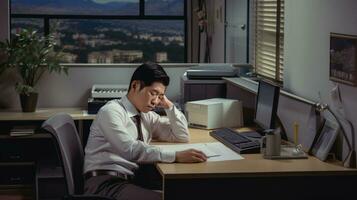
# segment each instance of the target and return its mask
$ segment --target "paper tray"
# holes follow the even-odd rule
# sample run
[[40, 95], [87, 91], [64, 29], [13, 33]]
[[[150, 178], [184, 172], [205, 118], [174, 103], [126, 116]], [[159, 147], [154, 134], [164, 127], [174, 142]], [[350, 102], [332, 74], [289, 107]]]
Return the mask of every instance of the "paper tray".
[[295, 147], [293, 146], [282, 146], [281, 148], [281, 152], [279, 156], [271, 156], [263, 155], [264, 158], [269, 159], [306, 159], [308, 158], [307, 154], [303, 151], [297, 151]]

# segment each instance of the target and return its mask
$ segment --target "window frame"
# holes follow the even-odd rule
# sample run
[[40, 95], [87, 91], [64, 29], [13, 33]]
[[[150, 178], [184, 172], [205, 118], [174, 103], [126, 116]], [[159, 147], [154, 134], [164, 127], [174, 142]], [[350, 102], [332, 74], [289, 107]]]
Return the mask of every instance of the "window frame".
[[[145, 0], [139, 0], [139, 15], [71, 15], [62, 15], [56, 14], [52, 15], [48, 14], [12, 14], [11, 7], [12, 9], [11, 3], [13, 1], [9, 0], [10, 22], [10, 32], [12, 29], [12, 24], [11, 22], [12, 18], [38, 18], [43, 19], [43, 29], [44, 35], [50, 35], [50, 20], [57, 19], [71, 19], [100, 20], [156, 20], [161, 21], [166, 20], [164, 21], [171, 20], [183, 20], [184, 24], [184, 59], [182, 63], [187, 63], [188, 55], [187, 57], [188, 41], [188, 35], [187, 3], [188, 0], [183, 0], [184, 6], [183, 15], [145, 15]], [[68, 64], [92, 64], [90, 63], [65, 63]], [[110, 63], [113, 64], [120, 64], [118, 63]], [[129, 64], [136, 64], [134, 63], [126, 63]], [[96, 63], [100, 65], [102, 63]], [[11, 38], [11, 33], [10, 36]]]

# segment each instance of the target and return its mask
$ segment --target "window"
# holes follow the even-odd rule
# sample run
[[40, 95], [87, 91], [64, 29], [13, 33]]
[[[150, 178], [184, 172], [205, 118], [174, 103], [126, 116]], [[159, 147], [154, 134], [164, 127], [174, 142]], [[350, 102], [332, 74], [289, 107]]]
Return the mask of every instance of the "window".
[[255, 0], [255, 25], [256, 23], [255, 32], [255, 70], [257, 74], [269, 78], [271, 78], [277, 81], [283, 81], [283, 50], [284, 28], [284, 0]]
[[30, 28], [39, 32], [39, 34], [52, 34], [55, 36], [57, 43], [56, 49], [63, 49], [63, 63], [140, 63], [146, 61], [180, 63], [186, 62], [186, 0], [54, 0], [50, 1], [38, 0], [29, 1], [25, 0], [11, 0], [11, 33], [13, 34], [22, 28]]

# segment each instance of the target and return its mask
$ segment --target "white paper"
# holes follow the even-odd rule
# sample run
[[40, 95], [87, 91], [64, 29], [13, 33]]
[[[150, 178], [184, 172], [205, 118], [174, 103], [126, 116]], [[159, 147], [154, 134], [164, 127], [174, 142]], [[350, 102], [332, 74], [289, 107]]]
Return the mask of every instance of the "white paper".
[[178, 144], [158, 145], [154, 145], [156, 146], [167, 151], [180, 151], [190, 149], [194, 149], [202, 151], [208, 157], [207, 161], [216, 161], [235, 160], [239, 160], [244, 159], [241, 155], [233, 151], [220, 142], [214, 142], [212, 143], [203, 143], [183, 144]]

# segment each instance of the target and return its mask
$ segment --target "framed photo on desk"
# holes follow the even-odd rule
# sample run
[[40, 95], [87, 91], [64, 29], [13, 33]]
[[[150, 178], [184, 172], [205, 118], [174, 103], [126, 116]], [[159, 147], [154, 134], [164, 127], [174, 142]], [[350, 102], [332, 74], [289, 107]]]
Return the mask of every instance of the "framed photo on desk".
[[316, 143], [312, 146], [312, 150], [311, 151], [313, 155], [322, 161], [325, 161], [335, 141], [340, 130], [340, 128], [337, 123], [335, 123], [329, 120], [325, 120], [325, 121], [320, 133], [319, 132], [318, 137]]

